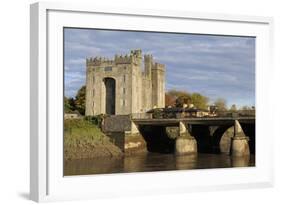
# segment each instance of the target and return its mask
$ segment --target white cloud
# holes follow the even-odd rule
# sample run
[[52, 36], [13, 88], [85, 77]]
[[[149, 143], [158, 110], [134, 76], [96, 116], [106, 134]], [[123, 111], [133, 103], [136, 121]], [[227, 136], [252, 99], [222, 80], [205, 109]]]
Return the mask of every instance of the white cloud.
[[67, 64], [78, 65], [76, 64], [81, 65], [85, 65], [86, 63], [86, 59], [84, 58], [72, 58], [74, 59], [69, 59], [67, 62]]
[[222, 95], [222, 96], [233, 102], [233, 94], [241, 102], [252, 102], [254, 98], [255, 82], [255, 42], [253, 38], [199, 35], [187, 35], [139, 32], [104, 31], [100, 30], [73, 29], [66, 31], [65, 52], [65, 62], [66, 82], [72, 85], [65, 87], [68, 88], [70, 93], [74, 93], [75, 85], [77, 88], [85, 82], [85, 57], [103, 56], [109, 58], [114, 58], [114, 54], [126, 54], [132, 49], [142, 48], [143, 52], [152, 54], [157, 62], [165, 64], [167, 69], [166, 76], [166, 88], [186, 89], [192, 92], [200, 92], [205, 93], [211, 97]]

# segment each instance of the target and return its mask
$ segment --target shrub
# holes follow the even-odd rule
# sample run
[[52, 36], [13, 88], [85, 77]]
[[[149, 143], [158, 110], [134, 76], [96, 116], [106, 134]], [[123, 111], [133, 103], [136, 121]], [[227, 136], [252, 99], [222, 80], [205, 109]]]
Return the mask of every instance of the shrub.
[[84, 119], [85, 120], [95, 125], [100, 128], [103, 120], [104, 119], [104, 115], [100, 114], [102, 115], [90, 116], [85, 116]]

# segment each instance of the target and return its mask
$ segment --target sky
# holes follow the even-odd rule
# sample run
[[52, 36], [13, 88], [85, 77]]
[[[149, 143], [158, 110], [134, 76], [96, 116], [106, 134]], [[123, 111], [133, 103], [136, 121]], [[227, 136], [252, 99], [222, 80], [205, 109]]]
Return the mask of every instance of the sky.
[[174, 89], [200, 93], [206, 96], [210, 99], [210, 103], [214, 102], [217, 98], [224, 98], [229, 106], [235, 104], [239, 107], [244, 105], [251, 106], [255, 106], [255, 38], [251, 37], [225, 36], [211, 35], [189, 34], [164, 33], [150, 32], [120, 31], [88, 29], [65, 28], [64, 33], [64, 64], [65, 96], [70, 97], [74, 97], [81, 86], [85, 85], [86, 69], [86, 58], [93, 57], [104, 57], [114, 59], [114, 54], [129, 54], [130, 50], [141, 49], [143, 54], [152, 54], [155, 61], [166, 65], [166, 91]]

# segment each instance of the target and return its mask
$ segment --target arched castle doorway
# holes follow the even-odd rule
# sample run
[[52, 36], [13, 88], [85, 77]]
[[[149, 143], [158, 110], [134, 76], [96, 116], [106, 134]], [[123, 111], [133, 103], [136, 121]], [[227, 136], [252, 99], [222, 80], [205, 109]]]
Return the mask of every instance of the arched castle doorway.
[[116, 91], [115, 93], [116, 88], [116, 84], [115, 79], [108, 77], [106, 78], [104, 78], [105, 90], [105, 113], [111, 115], [115, 115], [115, 101]]

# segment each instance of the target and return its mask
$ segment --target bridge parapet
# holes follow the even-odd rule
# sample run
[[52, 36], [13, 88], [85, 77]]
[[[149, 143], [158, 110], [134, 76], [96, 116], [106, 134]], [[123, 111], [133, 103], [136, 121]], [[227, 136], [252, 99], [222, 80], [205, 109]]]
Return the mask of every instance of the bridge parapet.
[[157, 119], [154, 118], [152, 119], [136, 118], [132, 118], [132, 121], [139, 125], [160, 125], [173, 126], [177, 126], [179, 122], [181, 122], [191, 124], [213, 125], [226, 125], [224, 124], [234, 125], [234, 121], [237, 120], [241, 123], [249, 123], [247, 124], [255, 123], [255, 117], [235, 117], [237, 118], [231, 117], [200, 117], [201, 118], [197, 117], [193, 118], [185, 118]]
[[132, 113], [131, 115], [131, 119], [152, 119], [152, 113]]

